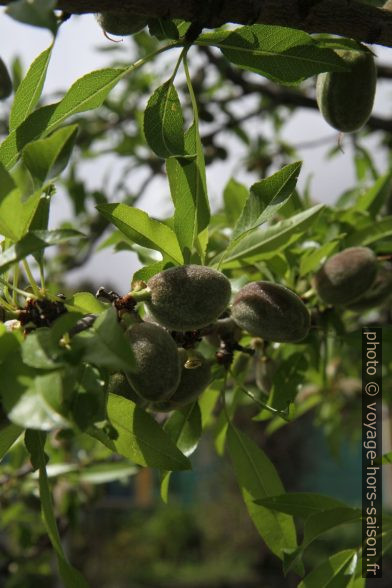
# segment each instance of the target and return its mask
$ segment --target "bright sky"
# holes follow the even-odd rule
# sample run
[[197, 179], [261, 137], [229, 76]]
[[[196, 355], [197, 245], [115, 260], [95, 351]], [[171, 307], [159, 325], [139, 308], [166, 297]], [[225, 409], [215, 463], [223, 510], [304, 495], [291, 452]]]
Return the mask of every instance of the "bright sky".
[[[107, 66], [111, 59], [111, 54], [96, 50], [110, 44], [101, 31], [92, 14], [79, 17], [73, 17], [62, 26], [49, 68], [44, 93], [49, 94], [68, 88], [77, 78], [92, 70]], [[345, 141], [344, 152], [328, 162], [324, 158], [326, 147], [313, 147], [299, 153], [304, 162], [298, 187], [303, 186], [308, 176], [312, 175], [312, 194], [320, 201], [333, 202], [344, 190], [353, 185], [354, 173], [349, 141]], [[18, 55], [26, 69], [36, 56], [51, 43], [51, 35], [44, 30], [17, 23], [4, 14], [1, 8], [0, 15], [0, 54], [6, 64], [10, 64], [13, 58]], [[86, 268], [74, 272], [69, 276], [72, 283], [89, 276], [99, 276], [99, 281], [103, 285], [112, 284], [122, 293], [128, 289], [131, 276], [137, 266], [133, 254], [125, 253], [112, 254], [105, 251], [95, 255]], [[337, 138], [337, 133], [326, 124], [318, 112], [303, 111], [295, 114], [285, 130], [284, 136], [289, 143], [299, 144], [325, 137]], [[208, 181], [211, 195], [215, 200], [220, 199], [223, 187], [233, 172], [239, 157], [234, 157], [231, 161], [216, 164], [208, 169]], [[148, 212], [159, 217], [160, 195], [168, 193], [167, 186], [160, 181], [157, 190], [157, 183], [153, 183], [140, 205]], [[380, 115], [392, 116], [391, 85], [382, 81], [378, 88], [374, 112]], [[106, 166], [86, 166], [84, 173], [88, 175], [89, 187], [99, 187], [103, 176], [114, 162], [108, 159]], [[52, 211], [51, 228], [55, 228], [59, 220], [69, 213], [69, 207], [59, 195]], [[382, 63], [391, 64], [392, 58], [391, 50], [377, 48], [376, 52]], [[381, 154], [375, 155], [380, 172], [386, 172], [386, 163]], [[248, 184], [255, 182], [255, 177], [241, 173], [237, 178]], [[365, 144], [374, 153], [375, 143], [374, 139]], [[250, 128], [256, 123], [253, 119]]]

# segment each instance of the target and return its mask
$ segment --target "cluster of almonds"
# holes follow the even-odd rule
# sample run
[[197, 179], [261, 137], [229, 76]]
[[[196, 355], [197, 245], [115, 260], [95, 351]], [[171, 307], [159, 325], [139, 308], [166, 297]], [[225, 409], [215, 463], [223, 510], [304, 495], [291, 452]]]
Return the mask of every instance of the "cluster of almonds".
[[208, 385], [210, 378], [210, 361], [195, 349], [177, 348], [176, 340], [182, 339], [178, 335], [185, 332], [210, 333], [209, 327], [216, 325], [218, 331], [230, 321], [232, 330], [243, 331], [269, 341], [286, 342], [299, 341], [307, 335], [310, 325], [310, 315], [304, 303], [294, 292], [280, 285], [262, 281], [249, 283], [238, 292], [233, 301], [230, 319], [222, 318], [227, 312], [231, 295], [231, 284], [224, 274], [211, 268], [197, 265], [187, 265], [167, 269], [153, 276], [147, 283], [147, 287], [133, 294], [137, 302], [143, 301], [149, 314], [145, 321], [133, 325], [126, 331], [135, 360], [135, 370], [124, 375], [113, 375], [109, 390], [120, 393], [134, 400], [139, 399], [150, 402], [154, 410], [167, 411], [180, 408], [195, 400]]
[[[211, 268], [197, 265], [187, 265], [168, 269], [157, 274], [148, 281], [146, 288], [130, 293], [136, 302], [143, 301], [148, 312], [146, 319], [129, 327], [126, 332], [135, 358], [136, 369], [122, 376], [114, 375], [109, 389], [131, 398], [151, 403], [153, 410], [168, 411], [182, 407], [195, 400], [208, 385], [210, 378], [210, 361], [194, 348], [202, 336], [217, 333], [223, 340], [229, 330], [239, 341], [242, 331], [266, 341], [284, 343], [301, 341], [307, 336], [310, 326], [310, 314], [302, 299], [290, 289], [276, 283], [261, 281], [248, 283], [235, 295], [230, 311], [231, 285], [224, 274]], [[391, 295], [392, 275], [390, 264], [381, 264], [371, 250], [365, 247], [352, 247], [330, 257], [314, 276], [313, 283], [316, 292], [322, 302], [359, 311], [377, 306], [382, 303]], [[187, 335], [196, 335], [191, 344], [178, 347], [179, 342], [188, 342]]]

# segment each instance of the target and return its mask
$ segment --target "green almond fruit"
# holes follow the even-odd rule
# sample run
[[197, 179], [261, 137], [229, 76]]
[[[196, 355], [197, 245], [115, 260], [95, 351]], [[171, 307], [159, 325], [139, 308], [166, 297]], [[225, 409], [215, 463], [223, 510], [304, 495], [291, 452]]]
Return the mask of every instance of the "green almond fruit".
[[181, 349], [180, 354], [183, 365], [179, 384], [175, 392], [167, 402], [163, 403], [156, 403], [153, 408], [158, 411], [166, 412], [182, 408], [195, 401], [199, 396], [207, 387], [209, 383], [211, 375], [210, 364], [199, 352], [193, 352], [192, 357], [192, 362], [184, 362], [184, 355]]
[[377, 77], [375, 62], [373, 56], [370, 52], [364, 52], [345, 50], [336, 50], [337, 55], [350, 67], [350, 71], [342, 72], [327, 72], [317, 75], [316, 96], [319, 109], [325, 120], [333, 127], [342, 132], [353, 132], [362, 128], [370, 117], [375, 97]]
[[376, 277], [378, 269], [377, 259], [373, 252], [367, 247], [350, 247], [334, 255], [327, 260], [315, 275], [313, 281], [314, 286], [319, 296], [325, 303], [333, 305], [345, 305], [354, 301], [364, 294], [372, 285]]
[[132, 13], [118, 13], [109, 11], [107, 12], [97, 13], [96, 18], [102, 29], [107, 33], [117, 36], [126, 36], [134, 34], [141, 31], [147, 24], [147, 19], [143, 16]]
[[144, 399], [151, 401], [164, 401], [171, 397], [179, 384], [181, 371], [179, 358], [176, 344], [167, 331], [158, 325], [150, 323], [141, 323], [135, 325], [126, 331], [130, 346], [134, 356], [136, 366], [134, 371], [125, 373], [132, 388]]
[[348, 305], [348, 309], [359, 312], [378, 307], [385, 302], [392, 296], [392, 266], [387, 267], [380, 267], [380, 268], [372, 285], [365, 293], [352, 303]]
[[249, 283], [239, 291], [234, 300], [232, 310], [232, 317], [239, 326], [252, 335], [260, 337], [268, 341], [283, 342], [294, 342], [302, 340], [308, 333], [310, 326], [310, 315], [305, 305], [297, 295], [286, 287], [270, 282], [261, 281]]
[[180, 331], [190, 331], [199, 329], [212, 323], [219, 318], [228, 306], [231, 293], [230, 281], [220, 272], [208, 267], [197, 265], [186, 265], [167, 269], [153, 276], [147, 283], [150, 293], [150, 298], [145, 304], [154, 319], [168, 329]]

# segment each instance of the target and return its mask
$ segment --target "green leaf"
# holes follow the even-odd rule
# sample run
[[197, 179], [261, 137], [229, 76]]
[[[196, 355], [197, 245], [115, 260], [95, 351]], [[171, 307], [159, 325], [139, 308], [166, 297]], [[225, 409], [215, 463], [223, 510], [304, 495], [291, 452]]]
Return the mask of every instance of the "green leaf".
[[390, 451], [380, 456], [374, 460], [375, 465], [383, 464], [382, 465], [388, 464], [392, 464], [392, 451]]
[[19, 437], [23, 431], [23, 429], [15, 424], [6, 422], [6, 424], [2, 423], [0, 425], [0, 462], [14, 443]]
[[258, 228], [262, 224], [271, 220], [282, 206], [287, 202], [295, 188], [302, 164], [302, 162], [298, 162], [286, 166], [271, 176], [253, 185], [250, 190], [250, 194], [234, 229], [233, 234], [233, 240], [236, 241], [254, 229]]
[[[290, 218], [278, 222], [271, 226], [261, 230], [252, 231], [249, 235], [245, 236], [224, 258], [224, 265], [235, 260], [251, 259], [256, 256], [261, 259], [265, 255], [286, 247], [299, 237], [302, 233], [306, 231], [317, 218], [324, 207], [322, 203], [302, 212], [297, 214]], [[217, 263], [222, 256], [221, 254], [212, 260], [212, 264]]]
[[127, 338], [117, 319], [117, 313], [113, 308], [109, 308], [100, 314], [94, 323], [92, 328], [82, 332], [74, 336], [71, 343], [72, 347], [75, 351], [80, 351], [85, 362], [89, 363], [115, 371], [132, 371], [134, 364], [134, 358]]
[[144, 133], [147, 141], [152, 150], [160, 157], [165, 158], [175, 155], [180, 155], [184, 154], [184, 132], [183, 127], [184, 121], [180, 102], [175, 88], [172, 79], [170, 79], [156, 90], [151, 97], [147, 105], [144, 116]]
[[52, 500], [46, 469], [46, 456], [44, 450], [45, 439], [39, 431], [27, 431], [26, 436], [27, 440], [26, 444], [31, 452], [34, 456], [34, 460], [39, 468], [39, 486], [42, 515], [50, 541], [56, 553], [58, 566], [61, 578], [66, 588], [88, 588], [88, 584], [77, 570], [71, 566], [64, 553], [54, 514]]
[[313, 514], [306, 520], [304, 530], [304, 535], [302, 547], [305, 548], [315, 539], [322, 534], [331, 529], [345, 523], [359, 521], [362, 514], [360, 509], [356, 509], [343, 506], [344, 507], [337, 507]]
[[62, 414], [63, 409], [64, 385], [62, 373], [57, 371], [43, 375], [23, 363], [18, 356], [14, 355], [1, 367], [2, 375], [0, 386], [4, 408], [10, 420], [14, 423], [24, 428], [31, 428], [45, 431], [60, 427], [68, 427], [69, 423]]
[[140, 269], [136, 272], [134, 274], [132, 278], [132, 283], [141, 280], [146, 282], [152, 277], [158, 273], [173, 266], [173, 263], [165, 259], [161, 260], [163, 261], [156, 262], [145, 266]]
[[29, 115], [25, 121], [10, 133], [0, 146], [0, 161], [5, 167], [10, 168], [16, 163], [19, 154], [28, 143], [44, 135], [48, 135], [72, 115], [100, 107], [110, 91], [122, 78], [133, 70], [136, 66], [132, 65], [127, 68], [109, 68], [93, 71], [78, 79], [59, 102], [42, 107]]
[[313, 570], [299, 583], [298, 588], [345, 588], [350, 583], [352, 575], [351, 571], [353, 559], [355, 562], [357, 557], [355, 549], [348, 549], [340, 552], [333, 555]]
[[104, 484], [123, 479], [135, 474], [139, 471], [137, 467], [128, 461], [96, 463], [88, 465], [81, 465], [74, 463], [58, 463], [47, 465], [46, 469], [48, 479], [60, 477], [65, 478], [73, 483], [85, 483], [98, 485], [99, 484]]
[[50, 370], [58, 368], [61, 364], [61, 356], [64, 352], [53, 339], [51, 329], [46, 327], [37, 329], [28, 335], [21, 346], [22, 358], [26, 365], [40, 369], [48, 369]]
[[53, 133], [50, 137], [34, 141], [28, 144], [23, 151], [22, 158], [25, 165], [30, 172], [38, 187], [44, 184], [46, 180], [50, 179], [57, 176], [64, 170], [67, 165], [74, 146], [78, 129], [78, 125], [72, 125], [60, 129]]
[[183, 454], [188, 457], [190, 455], [196, 450], [201, 434], [201, 416], [199, 407], [197, 401], [179, 410], [174, 411], [170, 417], [166, 422], [163, 428], [168, 435], [172, 439]]
[[107, 437], [97, 433], [96, 429], [90, 430], [89, 433], [103, 443], [110, 449], [140, 465], [154, 467], [167, 470], [179, 470], [190, 469], [190, 462], [179, 450], [170, 438], [155, 421], [150, 415], [130, 401], [120, 396], [109, 393], [107, 408], [108, 417], [118, 433], [117, 439], [112, 440]]
[[85, 238], [84, 235], [72, 229], [61, 229], [53, 231], [31, 231], [24, 236], [20, 241], [10, 247], [0, 254], [0, 271], [2, 272], [16, 262], [47, 247], [60, 244], [75, 238]]
[[183, 264], [183, 256], [176, 236], [172, 229], [163, 223], [148, 216], [148, 214], [141, 210], [124, 204], [103, 204], [97, 206], [98, 211], [111, 222], [128, 238], [142, 246], [157, 250], [172, 260], [178, 265]]
[[345, 247], [349, 247], [358, 245], [362, 245], [366, 246], [388, 237], [392, 236], [392, 216], [388, 216], [378, 221], [373, 221], [366, 226], [354, 232], [345, 239]]
[[316, 41], [309, 35], [301, 31], [283, 27], [264, 25], [253, 25], [239, 28], [232, 31], [218, 31], [200, 36], [197, 41], [197, 45], [213, 45], [219, 48], [227, 59], [242, 68], [263, 75], [276, 82], [284, 84], [296, 84], [307, 78], [324, 71], [345, 71], [346, 69], [342, 61], [333, 50], [316, 46]]
[[[202, 430], [201, 425], [201, 414], [197, 401], [178, 411], [174, 411], [170, 417], [166, 422], [163, 428], [181, 452], [187, 457], [195, 451], [199, 442]], [[163, 472], [161, 483], [161, 497], [164, 502], [168, 501], [169, 480], [171, 475], [170, 471]]]
[[14, 100], [10, 112], [9, 127], [11, 131], [20, 125], [34, 109], [41, 95], [46, 76], [48, 66], [52, 52], [53, 43], [48, 48], [41, 53], [33, 62], [24, 78], [21, 82], [15, 94]]
[[206, 243], [203, 244], [202, 233], [208, 226], [210, 218], [210, 212], [205, 175], [205, 169], [204, 158], [196, 125], [194, 123], [186, 134], [186, 152], [194, 157], [182, 158], [171, 158], [167, 160], [166, 165], [172, 200], [175, 208], [174, 221], [174, 226], [177, 237], [185, 257], [185, 261], [189, 262], [193, 249], [197, 250], [201, 259], [204, 258]]
[[15, 188], [5, 196], [0, 196], [0, 233], [13, 241], [19, 241], [26, 233], [33, 218], [39, 203], [41, 194], [39, 189], [26, 199], [19, 188]]
[[168, 39], [177, 40], [179, 39], [179, 31], [176, 25], [172, 20], [156, 18], [148, 21], [148, 26], [150, 35], [156, 36], [159, 41]]
[[56, 18], [54, 12], [53, 12], [56, 6], [56, 0], [16, 0], [9, 4], [5, 11], [9, 16], [18, 21], [23, 23], [42, 28], [47, 28], [55, 35], [58, 27]]
[[99, 314], [103, 312], [108, 306], [97, 299], [94, 295], [89, 292], [77, 292], [71, 297], [66, 299], [65, 304], [67, 309], [71, 311], [82, 312], [86, 314]]
[[91, 365], [79, 364], [77, 382], [72, 399], [71, 410], [73, 420], [82, 432], [97, 422], [103, 422], [106, 418], [106, 382], [102, 377], [102, 373], [96, 368]]
[[[0, 364], [11, 354], [20, 350], [21, 339], [23, 339], [23, 335], [19, 332], [8, 332], [3, 324], [0, 321]], [[0, 390], [1, 388], [1, 377], [0, 379]]]
[[275, 496], [267, 496], [256, 500], [255, 503], [261, 505], [269, 509], [274, 510], [295, 516], [306, 518], [314, 514], [337, 508], [343, 508], [347, 507], [344, 503], [332, 497], [314, 493], [302, 492], [304, 493], [287, 493]]
[[388, 173], [378, 178], [374, 185], [367, 191], [359, 197], [355, 205], [355, 210], [362, 211], [368, 211], [372, 217], [376, 216], [391, 194], [391, 189], [392, 171], [389, 171]]
[[335, 240], [324, 244], [313, 250], [304, 253], [301, 257], [300, 262], [300, 276], [302, 277], [316, 270], [324, 259], [329, 257], [335, 250], [339, 244], [339, 240]]
[[295, 549], [297, 545], [295, 526], [291, 516], [275, 512], [254, 503], [256, 498], [279, 494], [285, 490], [274, 466], [262, 450], [258, 447], [244, 434], [230, 425], [227, 433], [228, 449], [236, 477], [242, 491], [243, 497], [250, 516], [260, 534], [273, 553], [282, 559], [284, 549]]
[[225, 212], [228, 221], [230, 225], [234, 225], [237, 221], [243, 209], [248, 196], [248, 191], [246, 187], [233, 178], [231, 178], [225, 186], [223, 195]]
[[0, 163], [0, 202], [12, 191], [17, 187], [14, 180], [5, 167]]
[[91, 484], [103, 484], [123, 479], [136, 474], [138, 470], [135, 465], [124, 461], [125, 462], [97, 464], [93, 464], [83, 468], [77, 473], [72, 473], [66, 478], [70, 478], [78, 482], [83, 482]]

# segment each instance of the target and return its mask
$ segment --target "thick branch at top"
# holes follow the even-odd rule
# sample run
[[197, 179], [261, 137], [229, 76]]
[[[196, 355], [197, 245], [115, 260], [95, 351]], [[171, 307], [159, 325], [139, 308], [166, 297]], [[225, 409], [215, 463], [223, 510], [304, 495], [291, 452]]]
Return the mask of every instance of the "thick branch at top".
[[[353, 38], [366, 43], [392, 46], [392, 11], [379, 9], [360, 3], [355, 0], [57, 0], [57, 7], [66, 12], [78, 14], [111, 11], [122, 13], [129, 11], [151, 17], [174, 18], [200, 22], [207, 27], [214, 27], [230, 22], [243, 24], [260, 23], [284, 26], [298, 29], [311, 33], [330, 33]], [[0, 0], [0, 4], [9, 4], [11, 0]]]

